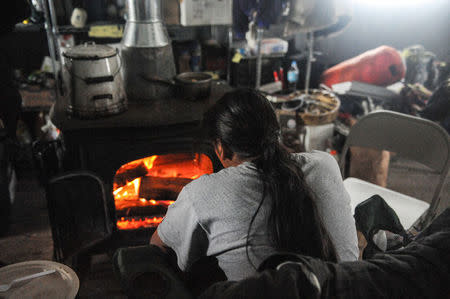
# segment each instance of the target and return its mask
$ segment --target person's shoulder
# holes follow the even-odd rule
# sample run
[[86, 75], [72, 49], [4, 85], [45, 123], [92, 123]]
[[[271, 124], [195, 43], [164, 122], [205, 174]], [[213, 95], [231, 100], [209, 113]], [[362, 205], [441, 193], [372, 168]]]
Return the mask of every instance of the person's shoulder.
[[314, 150], [310, 152], [296, 153], [292, 154], [293, 159], [298, 162], [302, 164], [302, 166], [305, 166], [306, 164], [314, 166], [318, 166], [322, 165], [327, 166], [337, 165], [337, 161], [336, 160], [332, 155], [328, 153], [323, 151]]
[[239, 182], [250, 177], [254, 172], [255, 174], [254, 167], [248, 163], [244, 163], [239, 166], [224, 168], [217, 172], [210, 174], [205, 174], [187, 184], [185, 188], [195, 191], [210, 192], [216, 192], [224, 188], [230, 188], [230, 186], [235, 185]]
[[199, 218], [201, 222], [208, 217], [211, 213], [210, 209], [220, 205], [223, 203], [223, 198], [224, 194], [228, 194], [233, 188], [233, 187], [229, 180], [231, 176], [229, 174], [230, 170], [224, 169], [215, 173], [209, 174], [205, 174], [187, 184], [183, 189], [180, 194], [182, 198], [186, 198], [190, 203], [190, 204]]
[[306, 175], [310, 175], [331, 176], [339, 176], [340, 174], [339, 166], [335, 158], [330, 154], [326, 152], [322, 151], [314, 150], [315, 151], [293, 154], [293, 159], [299, 163], [302, 170]]
[[223, 169], [218, 172], [209, 174], [204, 174], [197, 178], [192, 181], [185, 186], [185, 189], [192, 189], [196, 190], [201, 189], [210, 189], [212, 185], [219, 184], [220, 184], [221, 178], [222, 177], [223, 177], [225, 173], [223, 172], [227, 169]]
[[196, 189], [202, 186], [203, 186], [211, 180], [210, 174], [204, 174], [199, 177], [186, 184], [184, 188], [185, 190], [190, 189]]

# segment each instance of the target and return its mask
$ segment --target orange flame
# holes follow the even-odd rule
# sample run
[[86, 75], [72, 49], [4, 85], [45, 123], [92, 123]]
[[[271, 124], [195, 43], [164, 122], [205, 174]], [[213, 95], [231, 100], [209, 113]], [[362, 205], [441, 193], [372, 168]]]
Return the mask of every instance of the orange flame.
[[[124, 230], [129, 229], [136, 229], [142, 227], [155, 227], [161, 222], [163, 217], [150, 215], [142, 218], [132, 218], [133, 216], [128, 214], [129, 208], [144, 207], [148, 210], [150, 206], [157, 207], [161, 207], [156, 210], [160, 214], [162, 209], [166, 208], [175, 201], [173, 200], [168, 200], [166, 195], [163, 200], [156, 198], [143, 198], [143, 196], [149, 195], [148, 191], [149, 185], [145, 185], [147, 193], [140, 193], [143, 182], [148, 184], [149, 180], [142, 180], [142, 177], [154, 177], [160, 180], [166, 178], [176, 178], [192, 180], [197, 178], [204, 174], [209, 174], [213, 172], [213, 165], [208, 155], [202, 154], [179, 153], [177, 154], [154, 155], [141, 159], [130, 162], [120, 167], [116, 174], [113, 187], [113, 194], [115, 201], [116, 210], [122, 211], [122, 215], [126, 214], [127, 218], [122, 218], [117, 221], [117, 227]], [[159, 196], [157, 191], [155, 196]]]
[[149, 170], [153, 168], [153, 165], [158, 156], [156, 155], [152, 156], [151, 156], [143, 159], [143, 162], [147, 168], [148, 170], [149, 168]]
[[139, 177], [130, 182], [129, 182], [124, 186], [120, 187], [113, 191], [113, 194], [116, 201], [119, 200], [134, 200], [138, 199], [139, 195], [139, 189], [141, 181], [141, 178]]

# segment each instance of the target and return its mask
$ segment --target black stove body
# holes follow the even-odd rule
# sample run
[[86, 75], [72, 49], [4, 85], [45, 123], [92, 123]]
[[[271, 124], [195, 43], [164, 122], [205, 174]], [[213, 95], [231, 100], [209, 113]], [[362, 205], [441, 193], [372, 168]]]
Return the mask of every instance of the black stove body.
[[[116, 211], [113, 192], [114, 178], [118, 169], [129, 162], [155, 155], [178, 154], [200, 154], [208, 157], [211, 161], [214, 173], [222, 167], [216, 156], [213, 147], [201, 138], [200, 124], [202, 115], [211, 104], [230, 88], [226, 84], [215, 83], [210, 98], [201, 101], [191, 102], [174, 98], [136, 103], [130, 102], [128, 110], [122, 114], [95, 120], [82, 120], [68, 117], [64, 103], [56, 103], [52, 113], [52, 121], [61, 131], [64, 153], [59, 174], [48, 179], [47, 194], [51, 224], [57, 259], [63, 261], [81, 252], [87, 252], [94, 247], [96, 252], [113, 251], [119, 247], [148, 244], [150, 238], [157, 226], [125, 230], [118, 228]], [[88, 180], [95, 176], [94, 185], [98, 184], [97, 191], [88, 192], [82, 190], [91, 183], [80, 182], [76, 185], [72, 180], [73, 176], [82, 173]], [[77, 243], [63, 244], [68, 240], [75, 237], [81, 240]], [[92, 236], [92, 232], [97, 232], [97, 235]]]

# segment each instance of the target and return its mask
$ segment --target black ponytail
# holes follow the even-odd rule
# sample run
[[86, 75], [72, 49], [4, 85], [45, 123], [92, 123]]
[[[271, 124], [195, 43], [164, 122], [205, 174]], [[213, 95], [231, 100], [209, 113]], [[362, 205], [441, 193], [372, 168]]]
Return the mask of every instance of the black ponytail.
[[281, 251], [291, 251], [296, 252], [330, 261], [337, 261], [335, 250], [316, 207], [313, 193], [306, 184], [304, 180], [303, 173], [298, 163], [294, 162], [286, 150], [277, 143], [263, 149], [263, 155], [254, 162], [260, 171], [264, 184], [264, 190], [270, 195], [271, 201], [271, 209], [269, 219], [269, 228], [272, 232], [271, 236], [274, 244], [277, 249]]
[[259, 171], [263, 182], [263, 193], [261, 201], [250, 222], [247, 237], [247, 249], [252, 225], [266, 197], [271, 199], [271, 207], [268, 224], [268, 229], [274, 246], [277, 250], [295, 252], [335, 262], [337, 261], [336, 252], [316, 207], [313, 193], [306, 184], [302, 170], [280, 143], [280, 128], [272, 106], [266, 98], [257, 92], [249, 89], [238, 89], [225, 95], [205, 114], [204, 123], [209, 138], [213, 141], [219, 140], [226, 151], [236, 154], [241, 159], [251, 158]]

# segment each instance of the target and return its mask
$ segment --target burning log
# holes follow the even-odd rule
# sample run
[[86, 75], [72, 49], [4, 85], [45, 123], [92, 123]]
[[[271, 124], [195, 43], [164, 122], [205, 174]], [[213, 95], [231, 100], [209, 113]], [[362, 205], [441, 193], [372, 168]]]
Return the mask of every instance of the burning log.
[[185, 185], [192, 181], [192, 179], [186, 178], [179, 178], [175, 177], [171, 178], [165, 178], [150, 176], [142, 177], [141, 184], [139, 191], [139, 196], [140, 198], [168, 200], [175, 200], [182, 189]]
[[132, 181], [135, 179], [139, 177], [144, 177], [148, 172], [148, 170], [146, 166], [142, 161], [141, 163], [132, 168], [126, 169], [120, 172], [116, 173], [116, 174], [114, 178], [114, 184], [119, 187], [124, 185], [128, 182]]
[[116, 210], [116, 213], [117, 217], [137, 217], [141, 216], [141, 217], [145, 216], [164, 215], [167, 211], [167, 206], [155, 205], [153, 206], [135, 206], [129, 207], [125, 209], [120, 209]]

